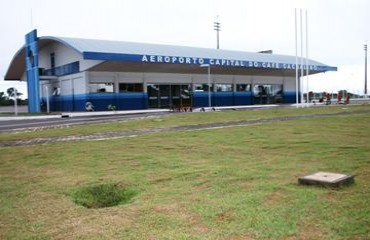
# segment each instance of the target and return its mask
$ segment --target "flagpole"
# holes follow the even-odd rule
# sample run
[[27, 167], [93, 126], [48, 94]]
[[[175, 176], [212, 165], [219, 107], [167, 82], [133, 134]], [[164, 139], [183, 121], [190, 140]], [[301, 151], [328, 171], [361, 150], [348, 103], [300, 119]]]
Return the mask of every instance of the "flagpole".
[[298, 109], [299, 105], [299, 96], [298, 79], [298, 46], [297, 41], [298, 43], [297, 30], [297, 10], [295, 7], [295, 61], [296, 79], [296, 106]]
[[308, 17], [307, 10], [305, 10], [305, 20], [306, 28], [305, 26], [306, 34], [306, 81], [307, 97], [307, 105], [309, 108], [309, 73], [308, 56]]
[[304, 74], [303, 67], [303, 28], [302, 13], [302, 9], [300, 9], [300, 34], [301, 48], [300, 65], [301, 72], [300, 75], [300, 83], [301, 103], [302, 108], [303, 106], [303, 78]]

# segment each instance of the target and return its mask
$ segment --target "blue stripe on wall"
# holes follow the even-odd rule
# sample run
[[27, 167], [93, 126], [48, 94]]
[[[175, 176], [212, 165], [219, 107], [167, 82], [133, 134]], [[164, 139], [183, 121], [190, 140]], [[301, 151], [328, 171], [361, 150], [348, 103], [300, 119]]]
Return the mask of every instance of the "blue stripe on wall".
[[284, 92], [284, 96], [283, 99], [284, 103], [296, 103], [296, 92]]
[[252, 92], [234, 92], [234, 105], [252, 105], [253, 103], [253, 96]]
[[53, 75], [58, 76], [62, 76], [78, 73], [80, 68], [79, 65], [79, 61], [75, 61], [77, 62], [74, 62], [60, 66], [50, 69], [48, 69], [44, 70], [43, 75], [47, 76], [51, 76]]
[[[193, 99], [192, 104], [193, 102], [193, 107], [208, 107], [209, 105], [209, 96], [208, 92], [194, 92], [193, 95]], [[211, 92], [211, 106], [214, 106], [214, 99], [213, 92]]]
[[[217, 93], [211, 92], [211, 106], [223, 106], [244, 105], [251, 105], [252, 103], [252, 93], [250, 92], [215, 92]], [[208, 92], [194, 92], [193, 97], [193, 103], [194, 107], [207, 107], [208, 105]]]
[[[94, 106], [96, 111], [108, 111], [108, 105], [114, 105], [117, 110], [123, 110], [148, 109], [148, 97], [147, 93], [93, 93], [91, 94], [83, 94], [63, 96], [54, 96], [50, 97], [50, 111], [86, 111], [85, 106], [86, 102], [91, 102]], [[253, 96], [252, 92], [217, 92], [215, 93], [211, 92], [211, 100], [212, 106], [222, 106], [253, 105]], [[193, 92], [193, 107], [208, 107], [208, 92]], [[284, 103], [295, 103], [296, 99], [296, 95], [295, 92], [284, 92]], [[42, 98], [42, 106], [43, 110], [46, 110], [46, 99]]]
[[[147, 104], [148, 98], [146, 93], [95, 93], [91, 94], [84, 94], [61, 96], [53, 96], [49, 98], [50, 104], [50, 111], [86, 111], [85, 106], [86, 102], [91, 102], [94, 106], [96, 111], [108, 111], [108, 105], [114, 105], [116, 108], [116, 110], [126, 110], [143, 109], [147, 109]], [[46, 109], [46, 100], [44, 97], [42, 100], [43, 104], [43, 108]]]
[[215, 92], [214, 95], [214, 104], [212, 105], [219, 106], [230, 106], [234, 105], [234, 93], [232, 92]]
[[99, 60], [121, 61], [136, 62], [142, 62], [143, 55], [130, 54], [112, 53], [92, 52], [83, 52], [83, 57], [84, 59]]

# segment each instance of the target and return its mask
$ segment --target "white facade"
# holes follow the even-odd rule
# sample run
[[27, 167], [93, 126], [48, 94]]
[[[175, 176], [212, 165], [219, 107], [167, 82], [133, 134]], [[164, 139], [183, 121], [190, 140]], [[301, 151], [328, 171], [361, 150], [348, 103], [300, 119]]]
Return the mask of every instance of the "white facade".
[[[335, 71], [336, 67], [331, 67], [313, 60], [306, 61], [307, 65], [300, 65], [295, 62], [295, 57], [284, 55], [257, 53], [176, 46], [71, 38], [36, 37], [36, 30], [27, 35], [29, 40], [27, 49], [22, 49], [17, 52], [7, 73], [5, 79], [12, 80], [26, 79], [25, 63], [33, 68], [27, 68], [28, 75], [32, 83], [28, 89], [32, 100], [32, 111], [37, 111], [39, 104], [37, 99], [51, 97], [51, 103], [56, 111], [83, 111], [85, 103], [90, 102], [96, 104], [98, 110], [106, 110], [106, 105], [117, 105], [119, 109], [139, 109], [157, 107], [173, 107], [183, 100], [194, 107], [207, 106], [211, 104], [215, 106], [260, 104], [271, 103], [291, 103], [296, 101], [295, 69], [310, 69], [310, 74], [328, 71]], [[208, 65], [210, 72], [210, 87], [208, 83], [208, 69], [199, 67], [203, 64]], [[38, 55], [38, 62], [34, 65], [34, 54]], [[212, 104], [208, 94], [212, 93]]]

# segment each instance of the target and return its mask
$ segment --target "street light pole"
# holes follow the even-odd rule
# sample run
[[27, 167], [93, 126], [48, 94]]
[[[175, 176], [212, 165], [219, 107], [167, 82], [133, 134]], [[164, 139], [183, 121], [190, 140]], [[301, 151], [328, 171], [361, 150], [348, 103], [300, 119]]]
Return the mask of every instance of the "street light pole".
[[367, 44], [364, 45], [365, 55], [365, 79], [364, 94], [366, 98], [367, 96]]
[[217, 33], [217, 49], [219, 49], [219, 33], [221, 29], [220, 22], [218, 20], [218, 15], [217, 17], [217, 21], [215, 22], [214, 23], [214, 29]]
[[18, 111], [17, 98], [18, 93], [16, 88], [14, 88], [14, 112], [16, 116], [18, 115]]
[[200, 67], [207, 67], [208, 69], [208, 107], [211, 108], [211, 93], [210, 91], [211, 87], [211, 83], [210, 68], [210, 64], [201, 64]]

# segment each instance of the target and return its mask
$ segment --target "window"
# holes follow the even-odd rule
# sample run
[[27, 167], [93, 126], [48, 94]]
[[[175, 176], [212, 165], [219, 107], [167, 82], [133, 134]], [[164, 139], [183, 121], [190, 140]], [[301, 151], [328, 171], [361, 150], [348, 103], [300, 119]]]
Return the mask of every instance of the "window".
[[143, 92], [143, 84], [139, 83], [119, 83], [119, 92]]
[[54, 86], [52, 95], [55, 96], [60, 96], [60, 88], [59, 87], [55, 87]]
[[255, 102], [256, 103], [262, 104], [271, 103], [282, 103], [283, 101], [283, 85], [274, 84], [270, 85], [264, 85], [260, 84], [262, 85], [255, 85], [253, 91]]
[[236, 87], [236, 91], [239, 92], [250, 92], [251, 90], [251, 84], [237, 84]]
[[55, 75], [55, 53], [51, 53], [50, 56], [50, 61], [51, 75]]
[[[208, 92], [209, 90], [208, 84], [196, 84], [195, 87], [195, 92]], [[213, 86], [211, 83], [210, 91], [212, 92], [213, 90]]]
[[216, 88], [217, 92], [232, 92], [233, 90], [232, 84], [216, 84]]
[[90, 93], [114, 93], [114, 83], [90, 83], [89, 85], [89, 89]]

